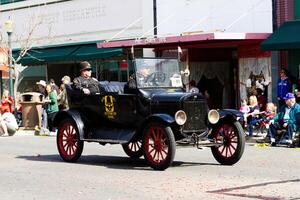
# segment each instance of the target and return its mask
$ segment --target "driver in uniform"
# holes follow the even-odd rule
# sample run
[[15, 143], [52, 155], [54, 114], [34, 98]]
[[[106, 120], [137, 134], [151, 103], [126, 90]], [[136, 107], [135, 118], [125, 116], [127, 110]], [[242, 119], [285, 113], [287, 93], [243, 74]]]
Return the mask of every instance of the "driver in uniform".
[[92, 77], [91, 78], [91, 73], [92, 69], [90, 63], [86, 61], [84, 61], [79, 64], [80, 68], [80, 76], [75, 78], [73, 81], [74, 85], [75, 88], [79, 90], [84, 94], [88, 95], [93, 94], [100, 93], [99, 84], [98, 80]]

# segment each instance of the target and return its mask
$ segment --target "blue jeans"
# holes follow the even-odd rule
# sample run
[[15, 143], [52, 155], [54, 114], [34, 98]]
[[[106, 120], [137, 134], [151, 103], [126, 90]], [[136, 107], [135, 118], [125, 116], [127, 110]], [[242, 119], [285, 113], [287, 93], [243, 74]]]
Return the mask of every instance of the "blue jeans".
[[47, 131], [48, 123], [47, 114], [46, 109], [43, 108], [42, 113], [42, 119], [40, 132], [43, 133]]
[[254, 125], [257, 125], [255, 124], [260, 123], [261, 119], [252, 118], [249, 122], [248, 120], [248, 128], [249, 136], [253, 136], [253, 131]]
[[291, 140], [293, 135], [294, 128], [292, 124], [288, 124], [287, 127], [284, 128], [282, 123], [276, 122], [275, 123], [270, 125], [268, 132], [268, 136], [271, 138], [275, 138], [276, 132], [278, 130], [285, 129], [286, 131], [287, 132], [283, 134], [287, 134], [289, 140]]

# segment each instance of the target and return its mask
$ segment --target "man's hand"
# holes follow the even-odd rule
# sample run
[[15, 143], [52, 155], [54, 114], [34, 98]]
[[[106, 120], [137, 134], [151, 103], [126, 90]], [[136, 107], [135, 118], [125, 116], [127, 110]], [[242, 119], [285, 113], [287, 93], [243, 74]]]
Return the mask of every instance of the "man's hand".
[[90, 94], [90, 90], [86, 88], [84, 88], [82, 89], [83, 93], [89, 95]]
[[284, 123], [283, 126], [285, 129], [288, 125], [288, 123]]

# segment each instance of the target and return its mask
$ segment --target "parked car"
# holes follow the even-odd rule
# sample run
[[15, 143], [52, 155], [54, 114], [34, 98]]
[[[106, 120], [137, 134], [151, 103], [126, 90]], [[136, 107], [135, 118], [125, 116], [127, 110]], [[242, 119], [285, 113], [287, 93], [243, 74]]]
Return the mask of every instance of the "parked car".
[[177, 145], [192, 145], [198, 148], [205, 146], [211, 147], [212, 154], [218, 162], [224, 165], [232, 165], [239, 161], [244, 151], [245, 140], [243, 130], [239, 121], [242, 117], [238, 111], [226, 109], [222, 110], [209, 110], [205, 99], [200, 93], [188, 93], [184, 90], [178, 62], [174, 59], [142, 59], [135, 59], [134, 87], [128, 89], [127, 83], [100, 81], [101, 94], [85, 95], [76, 90], [70, 85], [66, 85], [70, 108], [59, 112], [56, 116], [55, 123], [58, 127], [57, 140], [58, 151], [63, 160], [70, 162], [76, 162], [81, 155], [85, 142], [97, 142], [101, 144], [121, 144], [126, 154], [130, 157], [135, 159], [144, 156], [148, 164], [155, 170], [163, 170], [169, 167], [173, 162]]

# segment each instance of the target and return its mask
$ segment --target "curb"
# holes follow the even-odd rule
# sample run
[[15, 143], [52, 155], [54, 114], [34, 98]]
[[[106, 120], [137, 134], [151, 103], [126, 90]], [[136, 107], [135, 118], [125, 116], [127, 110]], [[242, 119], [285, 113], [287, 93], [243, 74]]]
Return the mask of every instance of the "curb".
[[18, 130], [15, 134], [14, 136], [56, 136], [56, 132], [50, 132], [49, 135], [37, 135], [35, 134], [35, 130]]

